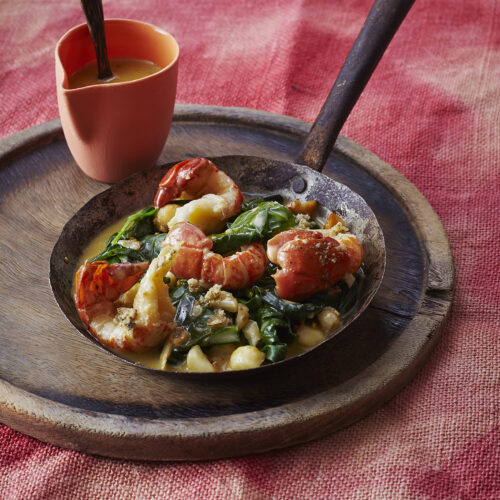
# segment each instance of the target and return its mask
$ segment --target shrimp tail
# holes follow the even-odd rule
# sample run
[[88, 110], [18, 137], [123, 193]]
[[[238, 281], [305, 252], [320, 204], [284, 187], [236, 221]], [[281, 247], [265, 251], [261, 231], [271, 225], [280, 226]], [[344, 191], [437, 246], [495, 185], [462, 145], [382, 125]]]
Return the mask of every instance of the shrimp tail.
[[149, 266], [149, 262], [125, 263], [110, 264], [106, 261], [96, 261], [94, 262], [86, 262], [79, 268], [76, 274], [75, 299], [75, 303], [80, 316], [85, 325], [88, 326], [90, 322], [89, 310], [93, 306], [103, 303], [110, 303], [118, 299], [120, 295], [130, 289], [140, 278]]
[[354, 273], [361, 266], [363, 255], [362, 246], [354, 235], [348, 234], [334, 237], [326, 236], [319, 231], [301, 230], [290, 230], [278, 234], [268, 242], [267, 254], [271, 262], [279, 265], [281, 269], [276, 272], [273, 276], [278, 294], [282, 299], [298, 301], [306, 300], [317, 292], [325, 290], [341, 279], [347, 273]]
[[154, 203], [155, 208], [160, 208], [181, 195], [183, 189], [187, 183], [196, 173], [199, 170], [202, 163], [210, 161], [203, 158], [193, 158], [181, 162], [177, 164], [170, 169], [168, 171], [159, 183], [159, 187], [155, 196]]
[[231, 290], [236, 290], [248, 287], [254, 284], [257, 280], [263, 276], [267, 263], [267, 258], [264, 246], [260, 243], [255, 243], [241, 247], [241, 250], [227, 257], [211, 252], [204, 253], [203, 263], [201, 273], [201, 278], [211, 284], [220, 284], [223, 288]]
[[264, 246], [260, 243], [255, 243], [241, 247], [240, 251], [226, 257], [210, 251], [212, 247], [212, 240], [206, 237], [202, 231], [190, 223], [180, 223], [173, 227], [162, 244], [162, 246], [171, 245], [180, 245], [172, 271], [177, 277], [185, 279], [193, 278], [201, 279], [211, 284], [219, 284], [224, 288], [234, 290], [250, 286], [264, 274], [267, 263], [267, 258]]
[[[160, 209], [157, 216], [158, 221], [165, 220], [168, 227], [172, 228], [175, 224], [183, 222], [190, 222], [198, 227], [207, 234], [220, 232], [224, 220], [237, 214], [241, 208], [243, 200], [243, 195], [231, 177], [217, 168], [215, 164], [206, 158], [193, 158], [174, 165], [165, 175], [159, 184], [154, 203], [155, 207]], [[179, 198], [192, 200], [180, 207], [176, 207], [172, 213], [171, 206], [166, 206], [169, 202]]]

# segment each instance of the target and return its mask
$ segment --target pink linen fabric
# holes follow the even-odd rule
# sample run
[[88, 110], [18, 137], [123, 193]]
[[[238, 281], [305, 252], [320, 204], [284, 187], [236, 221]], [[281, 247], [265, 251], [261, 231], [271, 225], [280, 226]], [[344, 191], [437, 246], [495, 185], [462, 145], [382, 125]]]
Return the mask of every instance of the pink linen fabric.
[[[82, 498], [225, 498], [248, 499], [316, 498], [382, 499], [386, 498], [489, 499], [500, 498], [500, 242], [498, 226], [500, 179], [500, 3], [495, 0], [417, 0], [341, 133], [376, 153], [411, 180], [430, 202], [442, 220], [450, 239], [456, 267], [456, 290], [453, 308], [438, 347], [412, 383], [382, 408], [355, 425], [313, 443], [261, 455], [201, 463], [139, 463], [95, 457], [50, 446], [0, 425], [0, 499]], [[159, 25], [176, 36], [182, 51], [177, 102], [181, 103], [240, 106], [289, 115], [312, 122], [371, 6], [371, 0], [277, 0], [139, 1], [104, 1], [105, 17], [135, 18]], [[0, 138], [57, 117], [53, 56], [55, 42], [67, 29], [84, 21], [78, 1], [0, 2]]]

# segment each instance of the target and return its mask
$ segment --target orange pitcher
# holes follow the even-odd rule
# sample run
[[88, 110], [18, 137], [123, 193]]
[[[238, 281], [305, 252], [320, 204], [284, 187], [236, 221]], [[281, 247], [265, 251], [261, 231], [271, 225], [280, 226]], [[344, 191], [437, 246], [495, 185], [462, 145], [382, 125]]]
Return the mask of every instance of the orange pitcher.
[[174, 108], [177, 82], [179, 47], [174, 38], [166, 32], [152, 25], [143, 22], [121, 19], [105, 20], [105, 31], [109, 58], [134, 58], [151, 61], [162, 68], [156, 73], [130, 82], [98, 84], [73, 89], [69, 89], [69, 78], [74, 72], [95, 59], [95, 53], [87, 24], [82, 24], [68, 31], [58, 42], [55, 50], [57, 94], [60, 116], [64, 134], [70, 150], [77, 164], [89, 176], [102, 182], [117, 182], [140, 170], [154, 166], [164, 146], [170, 129]]

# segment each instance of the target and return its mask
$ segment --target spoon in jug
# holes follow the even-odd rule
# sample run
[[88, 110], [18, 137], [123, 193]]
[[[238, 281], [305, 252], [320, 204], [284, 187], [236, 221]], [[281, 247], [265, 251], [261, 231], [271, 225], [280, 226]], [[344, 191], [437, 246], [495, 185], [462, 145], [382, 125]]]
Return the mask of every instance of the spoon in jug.
[[103, 9], [101, 0], [81, 0], [81, 4], [85, 15], [96, 54], [98, 71], [98, 77], [99, 81], [108, 82], [115, 78], [111, 70], [107, 52], [105, 35]]

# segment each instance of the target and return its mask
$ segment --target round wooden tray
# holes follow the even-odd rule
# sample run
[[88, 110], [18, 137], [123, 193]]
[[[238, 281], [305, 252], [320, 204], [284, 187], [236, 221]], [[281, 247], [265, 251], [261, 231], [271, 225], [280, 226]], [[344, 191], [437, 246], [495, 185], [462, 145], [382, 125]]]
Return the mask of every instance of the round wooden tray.
[[[284, 367], [271, 381], [261, 376], [248, 380], [244, 377], [224, 382], [198, 382], [170, 377], [121, 362], [95, 346], [72, 327], [56, 305], [48, 281], [49, 256], [64, 224], [87, 200], [108, 186], [87, 178], [75, 165], [64, 140], [58, 119], [0, 140], [0, 247], [3, 262], [0, 271], [0, 420], [14, 429], [59, 446], [112, 457], [151, 460], [186, 460], [219, 458], [266, 451], [315, 439], [357, 421], [397, 393], [415, 374], [438, 339], [440, 328], [450, 308], [453, 286], [453, 262], [447, 238], [441, 222], [426, 200], [407, 179], [367, 150], [341, 136], [324, 171], [363, 196], [375, 212], [383, 229], [387, 248], [387, 269], [381, 288], [367, 311], [331, 347], [311, 353], [290, 374]], [[242, 109], [182, 105], [177, 107], [169, 138], [160, 162], [180, 160], [188, 157], [245, 154], [288, 160], [293, 159], [310, 125], [284, 116]]]

